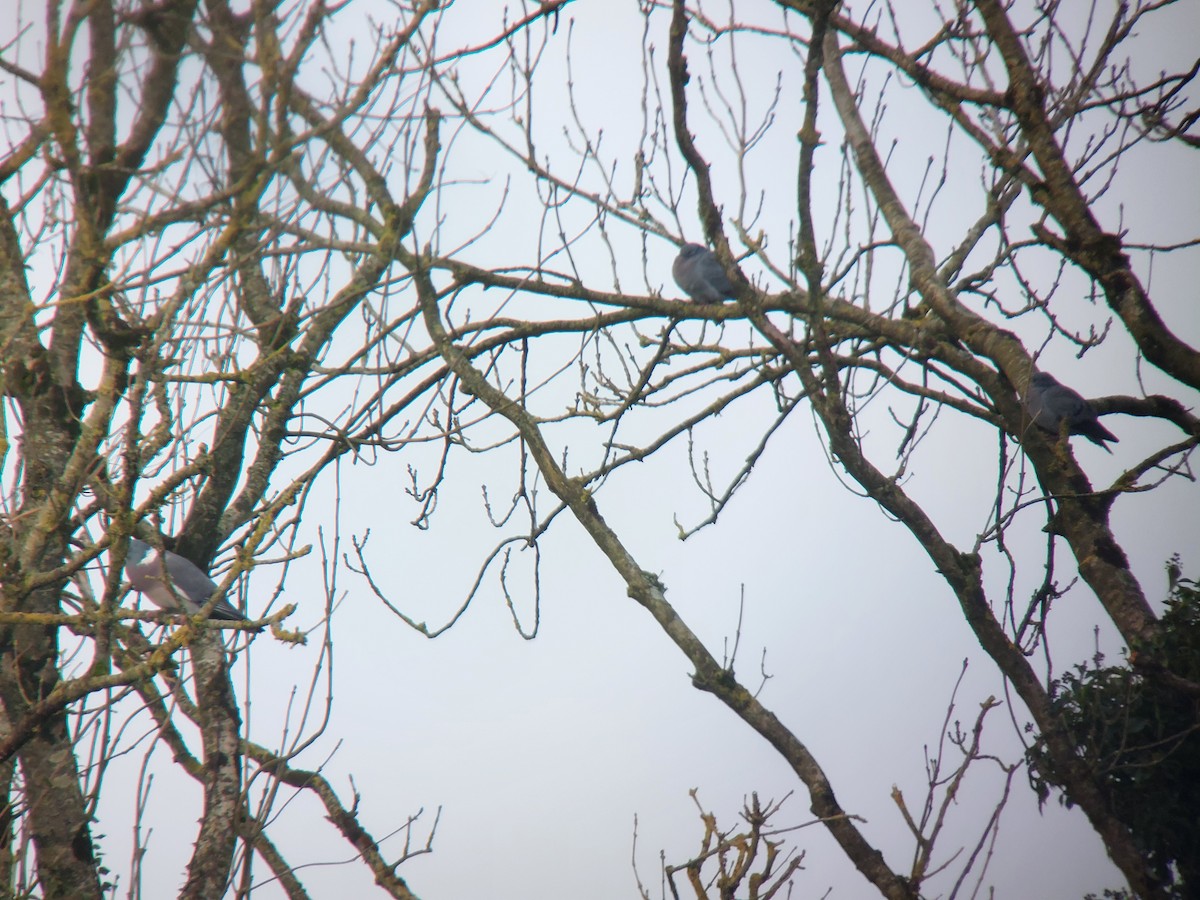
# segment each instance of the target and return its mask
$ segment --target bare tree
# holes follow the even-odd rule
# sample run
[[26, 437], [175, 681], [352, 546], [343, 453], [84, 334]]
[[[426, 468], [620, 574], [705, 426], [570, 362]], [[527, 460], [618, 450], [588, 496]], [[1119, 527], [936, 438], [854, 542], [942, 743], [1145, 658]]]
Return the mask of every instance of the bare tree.
[[[0, 60], [14, 86], [5, 121], [10, 146], [0, 164], [0, 340], [4, 402], [0, 732], [7, 798], [1, 871], [14, 895], [96, 898], [113, 889], [93, 825], [114, 760], [141, 753], [146, 791], [155, 747], [196, 783], [202, 809], [182, 895], [201, 899], [271, 888], [306, 897], [301, 865], [272, 836], [305, 812], [291, 798], [309, 795], [385, 894], [413, 897], [400, 865], [433, 849], [437, 815], [403, 812], [392, 825], [404, 844], [391, 854], [320, 769], [299, 764], [330, 721], [332, 633], [348, 577], [406, 626], [432, 638], [454, 624], [488, 579], [498, 583], [523, 635], [537, 632], [516, 610], [514, 552], [532, 553], [527, 589], [540, 605], [538, 568], [549, 531], [577, 525], [693, 668], [693, 683], [776, 751], [808, 793], [811, 812], [880, 895], [915, 899], [932, 876], [949, 871], [956, 895], [995, 838], [998, 807], [973, 851], [939, 862], [934, 847], [967, 767], [999, 761], [1007, 794], [1015, 768], [981, 749], [985, 705], [970, 733], [944, 725], [962, 760], [931, 764], [924, 811], [893, 797], [914, 843], [911, 867], [888, 861], [868, 827], [843, 806], [806, 739], [685, 622], [650, 565], [604, 515], [613, 484], [675, 443], [688, 442], [706, 517], [680, 526], [681, 538], [714, 526], [796, 412], [813, 416], [834, 472], [910, 532], [1013, 696], [1013, 717], [1029, 716], [1070, 802], [1079, 806], [1136, 894], [1170, 895], [1065, 729], [1053, 700], [1049, 642], [1062, 596], [1090, 597], [1147, 669], [1185, 692], [1197, 687], [1152, 658], [1160, 621], [1111, 521], [1128, 494], [1163, 497], [1191, 474], [1200, 355], [1150, 288], [1150, 266], [1196, 261], [1195, 232], [1136, 233], [1113, 202], [1129, 169], [1196, 147], [1195, 65], [1147, 75], [1133, 63], [1142, 32], [1187, 19], [1184, 4], [1093, 5], [1085, 22], [1051, 4], [1023, 9], [983, 0], [908, 19], [900, 8], [786, 0], [771, 4], [640, 3], [641, 89], [636, 108], [589, 109], [579, 92], [601, 90], [609, 72], [573, 69], [577, 1], [527, 3], [486, 20], [452, 2], [393, 2], [386, 14], [352, 5], [109, 1], [66, 7], [52, 1], [37, 21], [20, 21]], [[347, 463], [370, 464], [408, 487], [418, 529], [433, 528], [454, 467], [476, 458], [498, 473], [482, 502], [500, 537], [460, 552], [480, 573], [456, 615], [431, 627], [379, 573], [378, 547], [339, 514], [311, 521]], [[1067, 435], [1038, 428], [1024, 405], [1034, 371], [1050, 368], [1071, 383], [1065, 352], [1105, 354], [1124, 393], [1091, 400], [1096, 412], [1161, 422], [1111, 483], [1094, 486]], [[132, 535], [216, 569], [221, 592], [241, 591], [248, 622], [228, 625], [133, 608], [121, 570]], [[937, 485], [915, 480], [944, 434], [985, 434], [997, 444], [994, 465], [967, 473], [990, 487], [979, 535], [956, 543], [938, 516]], [[747, 835], [729, 836], [706, 814], [703, 852], [680, 869], [703, 896], [702, 867], [717, 854], [717, 897], [756, 877], [779, 890], [800, 864], [778, 859], [757, 799], [746, 808]], [[254, 734], [238, 679], [276, 646], [310, 641], [322, 646], [308, 691], [271, 741]], [[677, 244], [705, 237], [736, 287], [736, 302], [712, 306], [676, 300], [660, 279]], [[724, 412], [756, 409], [744, 465], [722, 483], [704, 462]], [[320, 613], [280, 600], [291, 570], [318, 558], [324, 578]], [[120, 886], [141, 897], [142, 839]], [[765, 83], [749, 55], [779, 63]], [[908, 144], [928, 163], [913, 176]]]

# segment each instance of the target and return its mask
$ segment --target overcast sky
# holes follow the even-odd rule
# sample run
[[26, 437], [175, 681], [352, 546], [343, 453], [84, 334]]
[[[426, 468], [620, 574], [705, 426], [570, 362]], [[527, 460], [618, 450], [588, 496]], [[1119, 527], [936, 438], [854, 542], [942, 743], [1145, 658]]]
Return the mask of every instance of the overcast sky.
[[[404, 867], [411, 886], [424, 897], [620, 897], [635, 893], [630, 863], [635, 815], [640, 876], [657, 897], [659, 852], [679, 863], [695, 852], [702, 831], [688, 789], [730, 827], [749, 792], [777, 800], [794, 791], [777, 825], [809, 822], [807, 793], [777, 756], [710, 697], [690, 687], [688, 664], [638, 606], [573, 521], [563, 520], [545, 543], [540, 632], [531, 643], [517, 635], [494, 581], [452, 631], [432, 643], [388, 619], [368, 592], [354, 582], [336, 619], [336, 713], [322, 745], [343, 741], [328, 770], [354, 776], [376, 834], [418, 808], [442, 808], [436, 853]], [[839, 483], [810, 415], [802, 407], [774, 439], [751, 479], [715, 526], [681, 544], [675, 519], [692, 526], [708, 512], [690, 480], [683, 442], [608, 481], [598, 498], [601, 511], [644, 566], [659, 573], [677, 610], [719, 657], [736, 630], [742, 596], [745, 606], [737, 670], [749, 685], [762, 660], [771, 677], [761, 696], [824, 765], [845, 808], [866, 818], [865, 833], [903, 871], [913, 846], [889, 797], [894, 784], [915, 807], [924, 799], [924, 745], [935, 745], [959, 666], [969, 661], [955, 716], [969, 724], [988, 695], [1005, 699], [1004, 686], [963, 622], [955, 600], [905, 530]], [[343, 523], [358, 533], [370, 525], [376, 570], [413, 618], [433, 624], [450, 617], [473, 579], [479, 552], [463, 552], [471, 537], [494, 540], [481, 509], [480, 484], [503, 497], [514, 475], [476, 457], [458, 460], [431, 531], [408, 527], [414, 509], [386, 464], [342, 470]], [[1042, 812], [1018, 775], [987, 877], [1000, 897], [1076, 897], [1122, 883], [1080, 814], [1050, 802]], [[631, 6], [580, 4], [566, 14], [541, 76], [550, 78], [562, 57], [568, 17], [576, 19], [572, 79], [583, 120], [619, 148], [637, 140], [641, 32]], [[919, 455], [909, 485], [950, 537], [967, 546], [986, 522], [994, 490], [995, 434], [974, 423], [951, 422], [936, 430]], [[1164, 591], [1163, 560], [1175, 551], [1194, 562], [1200, 498], [1194, 485], [1178, 480], [1167, 491], [1120, 500], [1113, 519], [1147, 591], [1157, 599]], [[1178, 231], [1200, 208], [1197, 179], [1124, 167], [1106, 212], [1156, 240]], [[793, 835], [806, 856], [795, 896], [866, 897], [873, 893], [819, 826]], [[1061, 378], [1094, 394], [1133, 390], [1127, 341], [1120, 335], [1079, 362], [1057, 345], [1046, 356]], [[715, 472], [731, 478], [771, 413], [765, 396], [725, 414], [701, 434]], [[1094, 622], [1109, 653], [1120, 648], [1085, 586], [1061, 600], [1053, 650], [1059, 669], [1091, 655]], [[1073, 445], [1085, 469], [1101, 485], [1170, 435], [1139, 420], [1115, 417], [1107, 422], [1122, 438], [1112, 457], [1079, 440]], [[941, 856], [972, 845], [998, 797], [997, 772], [980, 765], [953, 811]], [[1182, 338], [1200, 341], [1200, 325], [1189, 284], [1166, 262], [1151, 284]], [[738, 58], [750, 97], [768, 90], [780, 68], [795, 77], [798, 61], [778, 46], [755, 44]], [[1006, 706], [990, 714], [985, 747], [1009, 762], [1020, 754], [1014, 727], [1029, 717]], [[788, 173], [799, 107], [787, 94], [759, 165], [778, 152]], [[255, 662], [253, 696], [279, 689], [301, 653], [280, 650]], [[929, 134], [898, 130], [897, 172], [922, 172]], [[671, 244], [650, 240], [649, 286], [671, 295]], [[336, 846], [316, 830], [292, 838], [293, 858], [341, 859]], [[484, 241], [477, 252], [504, 261], [521, 232], [510, 227]], [[467, 173], [496, 179], [506, 165], [496, 157], [474, 156]], [[316, 876], [335, 892], [362, 871], [346, 865]], [[1192, 52], [1178, 30], [1162, 35], [1162, 57]], [[938, 207], [949, 230], [976, 213], [950, 203]], [[635, 245], [621, 274], [625, 290], [640, 290]], [[571, 453], [594, 456], [601, 434], [576, 434]], [[660, 79], [664, 77], [666, 15], [654, 19]], [[596, 286], [608, 288], [606, 258], [594, 247]], [[1094, 320], [1095, 309], [1063, 302], [1067, 317]], [[1018, 596], [1028, 595], [1041, 570], [1020, 572]], [[1036, 549], [1045, 542], [1037, 530], [1015, 538]], [[699, 131], [701, 146], [717, 155], [717, 136]], [[818, 161], [824, 173], [837, 172], [830, 149]], [[547, 92], [541, 114], [564, 115]], [[684, 238], [702, 238], [695, 220], [684, 222]], [[974, 185], [977, 169], [951, 173]], [[783, 174], [780, 193], [790, 196], [791, 176]], [[518, 604], [528, 628], [534, 611]], [[911, 116], [925, 115], [916, 96]]]
[[[399, 872], [422, 898], [612, 898], [637, 896], [631, 861], [636, 816], [638, 871], [654, 897], [659, 896], [659, 854], [678, 864], [695, 852], [703, 832], [689, 789], [729, 828], [751, 791], [765, 801], [791, 795], [775, 825], [809, 823], [807, 792], [779, 757], [712, 697], [690, 686], [690, 665], [637, 604], [574, 520], [563, 516], [543, 541], [540, 608], [517, 576], [516, 610], [526, 630], [541, 616], [535, 641], [519, 635], [494, 575], [453, 629], [431, 642], [388, 612], [360, 579], [342, 570], [333, 628], [332, 715], [326, 732], [295, 762], [323, 772], [348, 798], [353, 777], [363, 824], [379, 838], [420, 810], [419, 840], [441, 808], [434, 853], [408, 863]], [[814, 752], [847, 810], [866, 819], [863, 829], [897, 871], [905, 871], [913, 845], [889, 795], [897, 785], [913, 808], [925, 798], [924, 747], [936, 744], [955, 681], [967, 660], [955, 718], [969, 725], [988, 696], [1006, 700], [1004, 684], [964, 623], [955, 599], [909, 534], [842, 483], [803, 404], [773, 438], [750, 479], [714, 526], [679, 541], [709, 510], [691, 480], [686, 442], [678, 439], [650, 462], [618, 471], [597, 494], [599, 509], [644, 568], [659, 574], [677, 611], [721, 660], [742, 619], [736, 671], [753, 689], [760, 665], [770, 676], [759, 697]], [[515, 485], [511, 453], [455, 456], [430, 530], [416, 529], [405, 466], [429, 472], [438, 449], [417, 447], [373, 465], [347, 464], [320, 485], [303, 522], [305, 540], [372, 533], [367, 550], [376, 580], [411, 619], [437, 626], [455, 615], [498, 533], [488, 523], [480, 491], [507, 498]], [[564, 57], [573, 19], [571, 79], [586, 126], [604, 130], [606, 146], [634, 147], [641, 127], [642, 21], [633, 3], [580, 2], [565, 11], [538, 79], [546, 152], [562, 152], [556, 116], [566, 117]], [[1073, 898], [1122, 883], [1081, 814], [1051, 801], [1042, 811], [1018, 774], [986, 879], [1000, 898]], [[995, 491], [996, 434], [980, 424], [948, 416], [922, 445], [906, 484], [948, 535], [966, 550], [987, 521]], [[1157, 602], [1165, 591], [1164, 559], [1182, 552], [1186, 572], [1197, 574], [1200, 490], [1178, 478], [1165, 489], [1118, 500], [1112, 521], [1146, 591]], [[1181, 233], [1200, 211], [1200, 181], [1164, 150], [1147, 167], [1124, 166], [1100, 212], [1143, 243]], [[782, 246], [793, 199], [799, 60], [779, 43], [747, 41], [738, 64], [749, 95], [763, 109], [778, 70], [789, 77], [774, 129], [754, 158], [764, 168], [778, 157], [780, 198], [769, 198], [761, 226]], [[251, 737], [273, 747], [286, 719], [298, 728], [293, 691], [304, 697], [322, 648], [316, 633], [308, 647], [291, 649], [262, 637], [236, 680]], [[272, 831], [317, 898], [368, 897], [372, 880], [325, 821], [315, 803], [301, 795]], [[152, 789], [147, 815], [154, 828], [142, 883], [165, 897], [182, 882], [199, 798], [164, 785]], [[486, 202], [519, 167], [497, 151], [450, 149], [450, 159], [469, 190], [447, 192], [445, 244], [479, 229]], [[696, 436], [720, 484], [734, 476], [775, 411], [764, 392], [706, 424]], [[1118, 333], [1080, 361], [1057, 343], [1046, 352], [1047, 367], [1086, 394], [1138, 393], [1128, 339]], [[806, 857], [793, 897], [858, 898], [874, 894], [819, 825], [789, 836]], [[1080, 585], [1057, 603], [1053, 650], [1057, 671], [1091, 654], [1094, 623], [1107, 654], [1121, 647], [1088, 588]], [[1121, 439], [1112, 456], [1078, 439], [1072, 448], [1095, 484], [1103, 484], [1171, 438], [1167, 427], [1116, 415], [1104, 421]], [[530, 260], [543, 209], [518, 179], [502, 223], [467, 253], [480, 264]], [[1180, 338], [1200, 344], [1193, 256], [1157, 259], [1150, 286]], [[895, 171], [917, 179], [945, 137], [918, 126], [925, 109], [916, 91], [896, 91], [885, 130], [896, 132]], [[998, 798], [998, 771], [980, 764], [954, 808], [940, 857], [973, 844]], [[645, 282], [636, 232], [616, 230], [624, 290], [671, 295], [672, 243], [651, 237]], [[319, 552], [292, 565], [282, 599], [299, 604], [295, 627], [315, 627], [323, 613]], [[107, 862], [125, 872], [133, 798], [111, 791], [99, 811]], [[1193, 23], [1142, 38], [1164, 68], [1193, 53], [1200, 13], [1194, 4], [1173, 18]], [[1026, 712], [1004, 705], [987, 719], [985, 749], [1016, 762]], [[554, 432], [578, 471], [596, 463], [608, 431], [579, 425]], [[574, 259], [596, 289], [613, 288], [608, 258], [595, 235], [576, 246]], [[475, 6], [451, 13], [442, 50], [491, 32]], [[946, 200], [929, 228], [951, 235], [978, 212]], [[833, 203], [838, 161], [836, 145], [818, 155], [820, 202]], [[1012, 536], [1017, 551], [1034, 560], [1044, 542], [1033, 513]], [[667, 12], [652, 18], [657, 76], [665, 85]], [[256, 572], [248, 595], [252, 613], [275, 587], [278, 571]], [[362, 35], [361, 10], [341, 14], [329, 40]], [[571, 380], [537, 398], [540, 410], [560, 410], [573, 396]], [[1104, 320], [1082, 297], [1062, 301], [1067, 320]], [[990, 544], [983, 552], [992, 589], [1003, 585], [1002, 563]], [[881, 405], [866, 413], [882, 448], [891, 417]], [[697, 140], [719, 160], [720, 138], [696, 116]], [[481, 83], [494, 59], [463, 63], [463, 83]], [[735, 173], [713, 166], [718, 188], [733, 196]], [[1027, 597], [1042, 571], [1023, 570], [1016, 596]], [[978, 167], [950, 173], [953, 184], [976, 185]], [[772, 291], [780, 287], [750, 261], [743, 270]], [[1148, 393], [1169, 386], [1143, 366]], [[529, 573], [529, 554], [517, 553], [512, 571]], [[681, 237], [703, 238], [693, 215]], [[704, 71], [699, 47], [690, 48], [694, 71]], [[684, 323], [682, 334], [699, 336], [699, 323]], [[1169, 387], [1188, 406], [1200, 399]], [[399, 854], [403, 835], [384, 845]]]

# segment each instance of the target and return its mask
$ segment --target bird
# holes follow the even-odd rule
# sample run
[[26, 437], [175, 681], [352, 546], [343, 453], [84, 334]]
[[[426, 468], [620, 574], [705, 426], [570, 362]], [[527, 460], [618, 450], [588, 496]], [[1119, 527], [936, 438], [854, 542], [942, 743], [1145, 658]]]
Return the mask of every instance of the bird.
[[1036, 371], [1031, 378], [1026, 405], [1029, 414], [1037, 425], [1050, 432], [1060, 433], [1061, 423], [1066, 423], [1067, 433], [1081, 435], [1110, 453], [1105, 441], [1118, 442], [1118, 438], [1100, 424], [1097, 414], [1091, 404], [1074, 390], [1061, 384], [1050, 374]]
[[[156, 549], [142, 540], [131, 537], [125, 563], [125, 572], [132, 586], [161, 608], [165, 610], [195, 615], [212, 596], [219, 586], [191, 561], [173, 552]], [[245, 617], [223, 598], [211, 610], [210, 617], [215, 620], [244, 621]]]
[[712, 251], [701, 245], [693, 243], [685, 243], [673, 263], [672, 272], [676, 284], [694, 301], [700, 303], [718, 303], [735, 298], [736, 291], [720, 262]]

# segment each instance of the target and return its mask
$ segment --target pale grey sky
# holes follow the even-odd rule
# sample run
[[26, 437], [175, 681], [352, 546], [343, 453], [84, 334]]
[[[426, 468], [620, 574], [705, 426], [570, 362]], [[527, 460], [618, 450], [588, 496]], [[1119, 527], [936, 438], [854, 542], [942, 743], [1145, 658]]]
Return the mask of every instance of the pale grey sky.
[[[539, 635], [529, 642], [515, 631], [494, 573], [453, 630], [430, 642], [389, 613], [352, 572], [339, 573], [329, 727], [295, 764], [322, 771], [348, 798], [353, 777], [363, 824], [380, 838], [423, 808], [414, 838], [420, 842], [441, 807], [434, 852], [400, 869], [412, 889], [426, 900], [635, 897], [631, 859], [634, 817], [638, 820], [637, 861], [642, 881], [658, 898], [660, 849], [676, 864], [696, 851], [703, 830], [688, 790], [730, 827], [751, 791], [768, 801], [793, 793], [775, 825], [808, 823], [808, 793], [777, 755], [714, 699], [690, 686], [688, 663], [639, 606], [574, 520], [564, 514], [544, 540]], [[924, 798], [924, 746], [935, 744], [961, 662], [969, 660], [955, 716], [968, 727], [986, 697], [1005, 699], [1003, 682], [970, 633], [949, 590], [908, 533], [838, 481], [810, 412], [801, 406], [774, 437], [751, 478], [714, 526], [681, 543], [676, 521], [690, 528], [708, 513], [691, 479], [682, 438], [648, 462], [618, 471], [596, 495], [599, 509], [642, 565], [660, 576], [676, 609], [719, 659], [735, 632], [744, 595], [737, 673], [752, 687], [761, 662], [770, 677], [760, 697], [815, 754], [847, 810], [865, 819], [864, 832], [902, 872], [913, 847], [890, 796], [894, 784], [914, 807]], [[459, 608], [498, 532], [487, 523], [480, 486], [503, 502], [515, 486], [514, 453], [454, 456], [430, 530], [416, 529], [405, 466], [431, 471], [439, 448], [415, 446], [372, 466], [347, 464], [310, 499], [302, 530], [308, 542], [340, 525], [344, 539], [372, 531], [367, 550], [376, 580], [406, 615], [434, 627]], [[635, 4], [582, 2], [566, 8], [538, 79], [539, 149], [570, 172], [563, 143], [567, 36], [574, 19], [572, 77], [579, 113], [621, 163], [617, 184], [626, 185], [641, 126], [642, 31]], [[1081, 814], [1051, 801], [1041, 812], [1019, 773], [985, 880], [1000, 898], [1065, 898], [1122, 884]], [[465, 255], [483, 265], [533, 261], [533, 245], [555, 232], [521, 168], [478, 135], [462, 134], [452, 146], [444, 133], [453, 174], [465, 181], [442, 198], [446, 248], [481, 229], [510, 175], [514, 177], [502, 221]], [[963, 550], [986, 524], [995, 493], [996, 432], [948, 413], [917, 454], [905, 485]], [[761, 223], [782, 260], [792, 212], [800, 61], [781, 45], [742, 36], [737, 64], [759, 115], [780, 70], [787, 79], [774, 127], [752, 156], [750, 208], [766, 190]], [[1112, 229], [1122, 222], [1134, 242], [1168, 240], [1194, 226], [1200, 183], [1174, 148], [1145, 147], [1144, 166], [1127, 161], [1099, 209]], [[1180, 478], [1165, 489], [1117, 501], [1114, 525], [1148, 594], [1157, 601], [1165, 590], [1162, 562], [1175, 551], [1196, 574], [1200, 492]], [[291, 736], [322, 647], [317, 634], [304, 649], [260, 639], [236, 685], [247, 701], [250, 737], [272, 747], [287, 720]], [[320, 898], [370, 896], [371, 877], [352, 855], [310, 799], [301, 795], [273, 828], [274, 837]], [[147, 816], [154, 830], [142, 880], [150, 895], [168, 896], [181, 883], [200, 799], [191, 782], [175, 783], [161, 748]], [[912, 87], [891, 90], [883, 134], [896, 137], [894, 169], [902, 197], [915, 198], [926, 158], [944, 148], [944, 127]], [[708, 453], [718, 485], [733, 477], [775, 411], [763, 391], [698, 429], [696, 450]], [[1137, 393], [1129, 343], [1117, 327], [1108, 343], [1077, 361], [1060, 342], [1048, 349], [1044, 366], [1085, 394]], [[793, 897], [874, 897], [820, 825], [790, 836], [806, 856]], [[1052, 648], [1057, 672], [1091, 654], [1094, 623], [1109, 654], [1120, 647], [1087, 586], [1078, 586], [1056, 605]], [[1094, 483], [1102, 485], [1171, 437], [1166, 426], [1116, 415], [1105, 422], [1121, 439], [1111, 457], [1077, 438], [1072, 447]], [[1150, 287], [1180, 337], [1200, 343], [1195, 253], [1157, 257]], [[636, 230], [612, 224], [624, 290], [678, 295], [670, 279], [673, 244], [651, 236], [645, 285]], [[936, 203], [927, 234], [942, 249], [979, 213], [977, 163], [952, 168], [946, 198]], [[981, 764], [954, 807], [940, 858], [974, 842], [997, 799], [998, 779]], [[299, 604], [293, 626], [316, 627], [323, 603], [319, 552], [292, 565], [282, 600]], [[110, 792], [101, 803], [99, 827], [111, 868], [125, 873], [133, 795]], [[737, 195], [736, 172], [693, 91], [693, 125], [730, 213]], [[550, 431], [574, 472], [596, 464], [608, 429], [583, 422]], [[1013, 724], [1029, 719], [1019, 704], [990, 713], [985, 749], [1012, 763], [1021, 752]], [[442, 51], [491, 33], [496, 23], [462, 2], [449, 10]], [[607, 250], [594, 232], [571, 249], [589, 285], [612, 289]], [[840, 135], [827, 106], [829, 143], [818, 154], [818, 206], [834, 208]], [[1178, 27], [1140, 38], [1164, 60], [1188, 54], [1195, 30]], [[1027, 562], [1045, 545], [1036, 508], [1020, 518], [1009, 538]], [[532, 627], [528, 553], [514, 552], [515, 603], [524, 628]], [[895, 446], [895, 427], [879, 402], [864, 415], [868, 446]], [[1066, 295], [1059, 306], [1072, 326], [1105, 320], [1106, 310]], [[655, 74], [665, 89], [668, 10], [652, 18]], [[537, 398], [538, 411], [562, 411], [575, 387], [569, 377]], [[330, 41], [367, 38], [354, 7], [341, 14]], [[250, 610], [263, 605], [279, 574], [264, 568], [251, 580]], [[498, 65], [487, 55], [462, 63], [463, 84], [479, 84]], [[1006, 570], [991, 544], [982, 553], [998, 597]], [[702, 239], [689, 180], [683, 238]], [[1019, 603], [1041, 579], [1041, 569], [1024, 568], [1016, 580]], [[1013, 325], [1033, 347], [1046, 336], [1040, 321]], [[111, 779], [136, 777], [140, 753], [117, 762]], [[751, 260], [743, 270], [772, 291], [780, 286]], [[874, 287], [888, 303], [893, 282], [882, 264]], [[688, 49], [695, 76], [709, 77], [700, 46]], [[506, 314], [545, 307], [517, 296]], [[1070, 555], [1059, 546], [1060, 581], [1069, 579]], [[1168, 385], [1143, 368], [1150, 393]], [[577, 229], [586, 218], [581, 205], [566, 212]], [[479, 292], [478, 306], [500, 302], [498, 292]], [[727, 4], [705, 5], [713, 17], [727, 17]], [[950, 882], [934, 880], [928, 894], [949, 891]], [[700, 323], [684, 323], [682, 333], [698, 337]], [[1170, 386], [1186, 405], [1200, 398]], [[384, 846], [399, 854], [403, 834]]]

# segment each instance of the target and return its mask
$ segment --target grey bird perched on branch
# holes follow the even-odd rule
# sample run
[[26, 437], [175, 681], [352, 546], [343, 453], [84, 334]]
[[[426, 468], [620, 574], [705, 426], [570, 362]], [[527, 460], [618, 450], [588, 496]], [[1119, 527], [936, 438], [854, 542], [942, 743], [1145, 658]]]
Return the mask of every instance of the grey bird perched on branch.
[[685, 243], [673, 263], [672, 272], [675, 282], [693, 301], [701, 303], [719, 303], [735, 298], [735, 289], [715, 254], [704, 246], [693, 243]]
[[1049, 373], [1035, 372], [1031, 379], [1026, 405], [1029, 413], [1036, 424], [1049, 432], [1060, 433], [1062, 423], [1066, 423], [1067, 433], [1080, 435], [1111, 453], [1105, 441], [1118, 442], [1118, 438], [1101, 425], [1093, 406], [1077, 392], [1061, 384]]
[[[156, 549], [142, 540], [131, 538], [125, 564], [125, 573], [133, 587], [162, 609], [195, 615], [218, 588], [217, 584], [192, 562], [173, 552]], [[209, 615], [211, 619], [243, 622], [246, 618], [224, 599], [220, 599]]]

